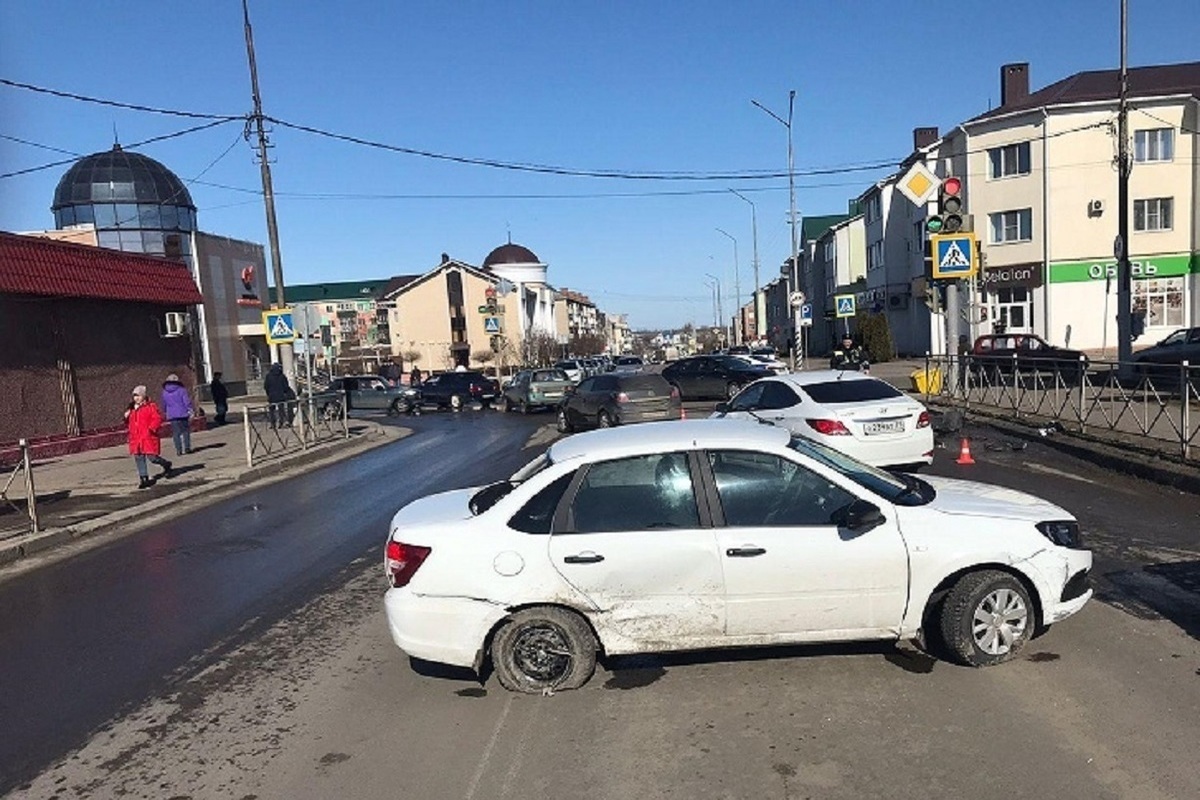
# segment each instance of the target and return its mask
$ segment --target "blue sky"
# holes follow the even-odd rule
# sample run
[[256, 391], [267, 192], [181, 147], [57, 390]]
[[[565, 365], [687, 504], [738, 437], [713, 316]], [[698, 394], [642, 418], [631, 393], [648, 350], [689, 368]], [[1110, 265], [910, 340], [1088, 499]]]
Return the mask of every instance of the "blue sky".
[[[590, 170], [745, 173], [786, 170], [786, 128], [750, 104], [753, 98], [785, 117], [789, 89], [798, 92], [794, 128], [797, 171], [900, 160], [910, 149], [912, 127], [948, 128], [998, 102], [1000, 64], [1028, 60], [1034, 90], [1077, 71], [1117, 66], [1119, 0], [779, 2], [583, 2], [297, 2], [250, 0], [265, 113], [286, 121], [410, 148], [457, 156]], [[787, 179], [695, 181], [616, 180], [521, 173], [376, 150], [276, 127], [273, 171], [286, 283], [363, 279], [427, 271], [443, 252], [476, 265], [509, 235], [548, 263], [553, 284], [586, 292], [606, 311], [629, 314], [635, 329], [711, 322], [712, 304], [704, 273], [719, 275], [731, 309], [734, 283], [733, 245], [716, 227], [737, 237], [743, 301], [753, 288], [750, 206], [726, 190], [736, 188], [756, 203], [762, 283], [773, 278], [789, 252]], [[84, 95], [206, 113], [241, 115], [251, 110], [240, 1], [4, 0], [0, 5], [0, 77]], [[262, 200], [246, 191], [260, 188], [258, 170], [238, 121], [140, 148], [189, 181], [203, 230], [266, 243]], [[84, 155], [111, 147], [114, 127], [125, 144], [189, 128], [189, 120], [93, 105], [0, 86], [0, 135]], [[1199, 60], [1200, 5], [1194, 0], [1130, 0], [1130, 62], [1132, 66]], [[52, 228], [49, 206], [63, 166], [0, 180], [0, 230]], [[885, 170], [799, 177], [796, 203], [800, 214], [837, 213]], [[0, 137], [0, 174], [70, 157]]]

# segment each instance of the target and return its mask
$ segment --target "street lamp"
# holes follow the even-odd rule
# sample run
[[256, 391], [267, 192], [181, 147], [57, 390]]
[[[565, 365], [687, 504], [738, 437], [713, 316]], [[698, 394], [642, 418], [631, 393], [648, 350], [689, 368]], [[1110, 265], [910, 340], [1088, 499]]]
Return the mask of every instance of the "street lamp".
[[[789, 104], [787, 120], [783, 119], [752, 98], [751, 103], [786, 127], [788, 138], [788, 168], [789, 190], [789, 222], [791, 230], [792, 293], [799, 290], [798, 280], [799, 276], [798, 267], [798, 233], [796, 229], [796, 221], [794, 175], [794, 155], [792, 135], [792, 123], [794, 107], [795, 90], [790, 90], [789, 95]], [[795, 353], [793, 344], [792, 368], [795, 369]], [[797, 330], [798, 326], [794, 318], [794, 324]], [[794, 314], [799, 314], [797, 309]]]
[[716, 327], [724, 327], [723, 322], [724, 318], [720, 282], [718, 277], [710, 273], [706, 273], [707, 277], [712, 279], [715, 284], [716, 298], [716, 306], [717, 320]]
[[757, 241], [756, 207], [753, 202], [731, 187], [729, 191], [746, 202], [751, 206], [752, 216], [753, 265], [755, 287], [753, 303], [755, 314], [755, 338], [761, 337], [765, 332], [765, 321], [758, 307], [759, 303], [758, 299], [760, 291], [759, 264]]
[[722, 229], [716, 228], [717, 232], [727, 237], [733, 242], [734, 254], [735, 280], [735, 313], [738, 319], [734, 334], [735, 344], [741, 344], [742, 338], [740, 280], [740, 271], [738, 255], [738, 243], [736, 238]]

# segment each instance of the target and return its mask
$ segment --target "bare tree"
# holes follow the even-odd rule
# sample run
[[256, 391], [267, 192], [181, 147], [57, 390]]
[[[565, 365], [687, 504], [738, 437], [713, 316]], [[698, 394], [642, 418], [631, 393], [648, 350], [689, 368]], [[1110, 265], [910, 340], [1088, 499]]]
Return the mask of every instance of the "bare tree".
[[472, 353], [471, 357], [473, 361], [485, 365], [491, 363], [495, 357], [495, 353], [490, 349], [481, 349]]
[[605, 338], [598, 334], [585, 334], [577, 335], [571, 338], [569, 346], [570, 352], [576, 355], [585, 357], [590, 356], [597, 355], [604, 351], [607, 343]]
[[414, 364], [422, 358], [421, 352], [415, 349], [407, 349], [400, 354], [403, 361], [410, 364]]

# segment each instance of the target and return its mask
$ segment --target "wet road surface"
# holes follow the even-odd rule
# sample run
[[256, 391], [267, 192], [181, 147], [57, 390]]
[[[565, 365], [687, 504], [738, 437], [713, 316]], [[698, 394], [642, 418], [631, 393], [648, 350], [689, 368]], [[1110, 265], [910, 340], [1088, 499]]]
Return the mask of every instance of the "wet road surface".
[[[35, 695], [3, 693], [2, 717], [53, 712], [35, 725], [23, 719], [6, 732], [1, 758], [24, 754], [22, 780], [64, 755], [23, 793], [32, 797], [67, 796], [314, 797], [862, 797], [866, 796], [1079, 797], [1188, 797], [1200, 795], [1192, 750], [1200, 719], [1200, 498], [1105, 472], [1034, 443], [1027, 446], [981, 429], [970, 430], [976, 466], [956, 466], [958, 439], [950, 439], [930, 472], [1003, 484], [1049, 498], [1079, 515], [1095, 555], [1099, 601], [1030, 644], [1020, 660], [989, 671], [955, 668], [909, 648], [874, 644], [716, 652], [608, 661], [585, 689], [548, 698], [516, 696], [464, 674], [410, 661], [389, 642], [380, 609], [379, 546], [391, 511], [412, 496], [505, 475], [541, 448], [519, 449], [532, 432], [545, 441], [549, 415], [428, 415], [412, 423], [418, 434], [350, 462], [187, 516], [81, 559], [0, 585], [0, 677], [16, 674]], [[14, 609], [33, 608], [27, 631], [13, 626]]]

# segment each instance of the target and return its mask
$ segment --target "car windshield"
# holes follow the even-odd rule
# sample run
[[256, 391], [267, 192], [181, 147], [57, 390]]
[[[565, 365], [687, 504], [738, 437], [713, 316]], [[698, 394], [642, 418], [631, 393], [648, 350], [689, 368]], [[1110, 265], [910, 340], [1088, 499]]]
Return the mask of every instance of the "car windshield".
[[490, 484], [474, 494], [469, 503], [469, 508], [472, 514], [476, 516], [487, 511], [521, 484], [548, 467], [552, 463], [547, 453], [543, 453], [516, 472], [509, 479]]
[[770, 358], [775, 358], [777, 352], [772, 348], [756, 348], [752, 351], [752, 355], [757, 356], [762, 356]]
[[1158, 343], [1161, 346], [1167, 346], [1181, 344], [1185, 343], [1187, 339], [1188, 331], [1184, 330], [1180, 330], [1173, 333]]
[[895, 504], [908, 506], [923, 505], [931, 501], [936, 493], [932, 486], [911, 475], [895, 474], [863, 463], [841, 452], [807, 438], [792, 437], [789, 447], [833, 469], [859, 485]]
[[801, 388], [817, 403], [842, 403], [876, 401], [903, 397], [902, 393], [887, 383], [873, 379], [854, 379], [850, 380], [836, 380], [807, 384]]

